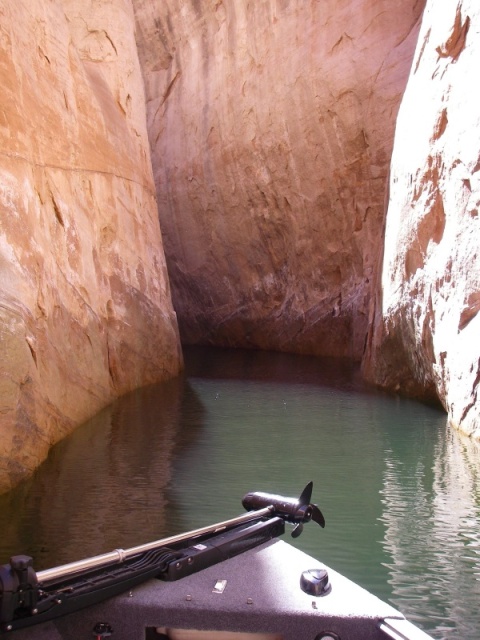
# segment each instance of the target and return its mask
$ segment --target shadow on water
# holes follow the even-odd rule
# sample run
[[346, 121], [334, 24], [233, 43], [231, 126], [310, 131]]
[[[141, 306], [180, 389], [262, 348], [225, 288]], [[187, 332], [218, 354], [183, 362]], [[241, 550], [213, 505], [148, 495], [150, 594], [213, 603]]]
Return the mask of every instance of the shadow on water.
[[[1, 557], [7, 559], [14, 553], [25, 553], [34, 557], [37, 570], [121, 547], [125, 548], [167, 535], [166, 516], [172, 459], [188, 446], [202, 422], [202, 407], [184, 376], [171, 381], [139, 389], [117, 400], [52, 448], [48, 458], [31, 478], [9, 493], [0, 497]], [[187, 420], [189, 429], [182, 431], [181, 426]]]
[[185, 347], [185, 370], [188, 377], [197, 377], [205, 379], [216, 379], [245, 381], [249, 380], [279, 383], [324, 386], [352, 392], [379, 394], [378, 390], [368, 386], [361, 378], [359, 365], [353, 364], [348, 359], [330, 358], [320, 358], [283, 353], [235, 349], [216, 349], [209, 347]]
[[327, 524], [324, 531], [311, 522], [298, 540], [286, 539], [391, 603], [438, 639], [459, 640], [480, 637], [480, 462], [480, 454], [473, 444], [448, 429], [445, 414], [432, 407], [378, 393], [361, 382], [358, 368], [344, 361], [263, 352], [185, 348], [186, 374], [171, 382], [142, 389], [120, 399], [52, 449], [51, 455], [31, 480], [0, 499], [1, 555], [5, 560], [16, 552], [34, 556], [37, 570], [117, 548], [124, 548], [229, 518], [242, 512], [241, 499], [246, 492], [260, 490], [297, 497], [307, 482], [314, 482], [313, 500], [322, 508]]

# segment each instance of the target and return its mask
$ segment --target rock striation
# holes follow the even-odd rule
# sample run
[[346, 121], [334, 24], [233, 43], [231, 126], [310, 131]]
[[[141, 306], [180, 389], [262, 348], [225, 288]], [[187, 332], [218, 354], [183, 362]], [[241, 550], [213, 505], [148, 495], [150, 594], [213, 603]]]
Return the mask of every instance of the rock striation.
[[480, 110], [473, 94], [480, 56], [480, 7], [472, 0], [446, 4], [438, 0], [428, 0], [425, 11], [412, 70], [398, 116], [392, 162], [384, 251], [364, 368], [365, 374], [380, 385], [424, 397], [438, 397], [447, 411], [451, 423], [468, 435], [480, 438], [480, 403], [478, 398], [480, 377], [480, 214]]
[[362, 358], [384, 220], [384, 198], [396, 116], [414, 53], [423, 2], [416, 0], [341, 0], [295, 2], [288, 0], [207, 0], [134, 0], [139, 54], [145, 78], [148, 126], [162, 231], [174, 303], [183, 342]]
[[261, 0], [51, 0], [5, 0], [0, 7], [0, 477], [0, 491], [6, 490], [38, 466], [53, 443], [118, 396], [135, 387], [175, 376], [183, 366], [176, 312], [183, 342], [254, 348], [363, 359], [363, 373], [376, 384], [423, 398], [440, 399], [454, 427], [480, 438], [479, 379], [480, 268], [479, 264], [480, 114], [469, 94], [480, 56], [480, 11], [473, 0], [461, 0], [456, 4], [425, 0]]
[[0, 6], [0, 312], [0, 490], [6, 490], [31, 471], [44, 459], [51, 445], [114, 398], [132, 388], [175, 375], [182, 365], [176, 317], [172, 305], [160, 233], [147, 134], [143, 85], [134, 35], [134, 18], [130, 0], [65, 0], [45, 3], [40, 0], [8, 0]]

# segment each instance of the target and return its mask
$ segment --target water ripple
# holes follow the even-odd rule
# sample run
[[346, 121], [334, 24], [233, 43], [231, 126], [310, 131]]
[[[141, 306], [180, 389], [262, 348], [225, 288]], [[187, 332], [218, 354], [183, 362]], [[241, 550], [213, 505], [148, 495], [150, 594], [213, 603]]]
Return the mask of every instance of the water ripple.
[[391, 559], [387, 565], [392, 592], [391, 601], [413, 620], [422, 619], [422, 623], [435, 638], [453, 640], [480, 638], [480, 614], [477, 609], [480, 598], [480, 586], [478, 578], [480, 571], [480, 499], [480, 462], [476, 445], [460, 437], [458, 433], [448, 432], [446, 439], [443, 433], [438, 435], [432, 468], [425, 467], [422, 457], [410, 465], [396, 459], [393, 451], [386, 451], [386, 466], [381, 493], [383, 508], [381, 520], [385, 527], [384, 547]]

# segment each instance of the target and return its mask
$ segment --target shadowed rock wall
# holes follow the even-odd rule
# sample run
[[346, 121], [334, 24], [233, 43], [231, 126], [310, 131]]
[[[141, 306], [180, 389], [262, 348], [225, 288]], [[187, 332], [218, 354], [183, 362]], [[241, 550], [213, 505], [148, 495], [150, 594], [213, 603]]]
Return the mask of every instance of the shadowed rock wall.
[[440, 0], [428, 0], [410, 77], [398, 118], [392, 161], [383, 264], [368, 349], [364, 365], [365, 374], [383, 386], [422, 396], [438, 396], [446, 409], [452, 424], [467, 434], [480, 437], [480, 405], [478, 398], [480, 375], [480, 215], [480, 113], [474, 87], [480, 60], [480, 7], [472, 0], [463, 0], [458, 3], [444, 3]]
[[396, 115], [411, 64], [423, 2], [390, 0], [313, 0], [298, 2], [286, 0], [134, 0], [139, 50], [146, 85], [148, 126], [161, 223], [176, 313], [184, 342], [270, 349], [361, 359], [367, 330], [368, 312], [382, 235], [385, 191]]
[[0, 490], [4, 490], [32, 471], [46, 456], [49, 446], [117, 396], [132, 388], [175, 375], [181, 366], [178, 331], [170, 296], [157, 213], [146, 127], [143, 84], [136, 50], [133, 13], [130, 0], [97, 1], [67, 0], [44, 3], [40, 0], [8, 0], [0, 6]]

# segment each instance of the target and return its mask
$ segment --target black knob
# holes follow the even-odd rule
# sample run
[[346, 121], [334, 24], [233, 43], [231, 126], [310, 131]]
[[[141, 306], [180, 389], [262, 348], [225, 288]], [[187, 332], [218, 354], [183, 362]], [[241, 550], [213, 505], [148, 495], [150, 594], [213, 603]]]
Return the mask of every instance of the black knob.
[[17, 571], [23, 571], [27, 569], [33, 565], [33, 561], [31, 557], [24, 555], [17, 555], [11, 557], [10, 562], [12, 568]]
[[300, 580], [300, 586], [303, 591], [308, 594], [317, 597], [325, 595], [330, 592], [331, 588], [328, 577], [328, 574], [326, 570], [317, 568], [318, 569], [313, 569], [302, 572]]

